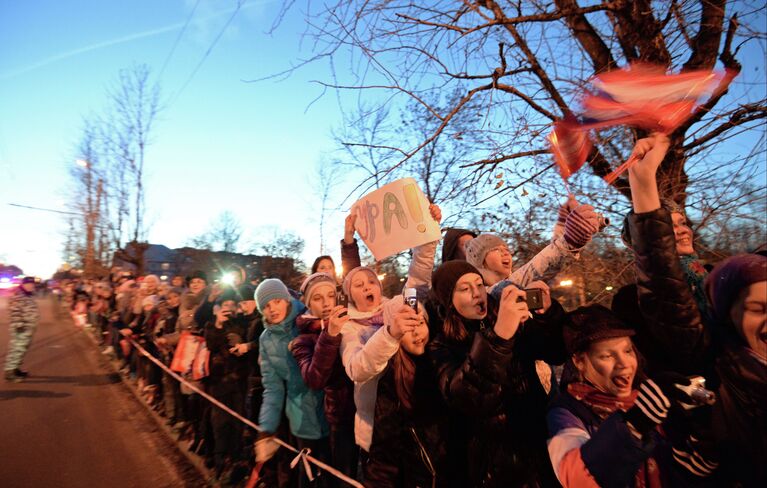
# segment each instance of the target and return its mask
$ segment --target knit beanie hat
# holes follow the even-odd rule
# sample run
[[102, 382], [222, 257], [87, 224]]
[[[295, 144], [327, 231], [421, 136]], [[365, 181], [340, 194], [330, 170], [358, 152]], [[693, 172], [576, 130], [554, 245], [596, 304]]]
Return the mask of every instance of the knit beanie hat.
[[457, 228], [447, 228], [443, 241], [442, 256], [442, 263], [456, 259], [455, 255], [458, 245], [459, 239], [465, 235], [471, 235], [474, 239], [478, 235], [474, 232], [469, 230]]
[[600, 305], [593, 305], [579, 308], [570, 313], [567, 323], [563, 330], [563, 336], [566, 348], [569, 354], [585, 351], [592, 343], [603, 340], [620, 337], [629, 337], [635, 335], [635, 330], [619, 319], [615, 314], [605, 307]]
[[142, 307], [144, 307], [148, 305], [154, 307], [157, 305], [157, 300], [158, 302], [156, 295], [149, 295], [142, 300]]
[[278, 279], [270, 278], [261, 282], [256, 289], [255, 294], [258, 309], [261, 313], [268, 303], [270, 301], [276, 299], [283, 299], [290, 302], [291, 296], [285, 284]]
[[200, 270], [196, 270], [189, 274], [186, 278], [186, 282], [188, 286], [193, 279], [198, 278], [204, 280], [207, 284], [207, 276], [205, 272]]
[[352, 281], [355, 275], [361, 272], [366, 272], [371, 274], [374, 278], [379, 287], [383, 291], [381, 285], [377, 275], [373, 269], [365, 266], [360, 266], [351, 270], [346, 276], [343, 282], [342, 289], [345, 295], [350, 296], [350, 290]]
[[767, 281], [767, 257], [755, 254], [745, 254], [731, 257], [718, 264], [707, 277], [704, 284], [707, 296], [712, 306], [712, 310], [715, 318], [724, 323], [729, 323], [730, 309], [744, 287], [762, 281]]
[[459, 260], [454, 260], [442, 264], [432, 273], [432, 290], [433, 294], [437, 300], [445, 309], [449, 308], [452, 302], [452, 295], [457, 281], [463, 276], [470, 273], [481, 275], [479, 270], [467, 262]]
[[465, 246], [465, 249], [467, 260], [470, 264], [479, 269], [483, 268], [485, 258], [488, 252], [493, 249], [500, 246], [507, 246], [506, 242], [498, 236], [491, 234], [480, 234], [479, 236], [467, 242]]
[[330, 284], [335, 290], [336, 282], [334, 278], [326, 273], [313, 273], [304, 280], [300, 288], [302, 295], [302, 301], [306, 304], [311, 296], [313, 289], [322, 284]]
[[238, 289], [238, 301], [250, 301], [255, 300], [255, 287], [247, 284], [242, 284]]
[[227, 288], [215, 299], [215, 304], [220, 306], [227, 301], [233, 301], [237, 303], [241, 300], [238, 291], [231, 288]]

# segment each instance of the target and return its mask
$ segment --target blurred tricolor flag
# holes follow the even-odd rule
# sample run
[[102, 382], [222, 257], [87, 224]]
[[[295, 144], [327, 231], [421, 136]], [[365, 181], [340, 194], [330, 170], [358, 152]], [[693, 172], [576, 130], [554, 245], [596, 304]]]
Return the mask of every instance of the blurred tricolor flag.
[[627, 125], [653, 131], [671, 133], [689, 118], [698, 107], [702, 98], [708, 99], [723, 81], [729, 82], [734, 75], [732, 71], [694, 71], [677, 74], [666, 74], [663, 68], [645, 64], [634, 64], [628, 68], [602, 74], [592, 79], [591, 83], [596, 91], [586, 93], [582, 101], [584, 109], [581, 119], [581, 125], [583, 130], [603, 128], [618, 125]]
[[[646, 64], [636, 63], [627, 68], [598, 75], [590, 81], [593, 90], [585, 92], [582, 99], [583, 111], [577, 119], [573, 117], [556, 122], [549, 138], [554, 158], [565, 180], [582, 166], [591, 148], [591, 142], [586, 134], [588, 130], [624, 125], [670, 134], [697, 112], [704, 101], [726, 89], [737, 73], [731, 70], [719, 71], [693, 71], [676, 74], [667, 74], [664, 68]], [[604, 179], [610, 184], [632, 164], [634, 160], [629, 160]]]

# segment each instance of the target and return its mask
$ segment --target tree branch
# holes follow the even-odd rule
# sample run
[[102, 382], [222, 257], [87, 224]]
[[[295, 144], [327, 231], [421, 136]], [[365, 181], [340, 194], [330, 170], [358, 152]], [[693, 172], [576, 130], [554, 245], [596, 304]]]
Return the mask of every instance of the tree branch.
[[566, 17], [566, 22], [574, 36], [591, 60], [593, 65], [595, 74], [615, 68], [616, 64], [611, 52], [602, 39], [585, 17], [584, 13], [578, 11], [577, 0], [554, 0], [560, 11], [574, 12]]
[[701, 13], [699, 30], [694, 40], [692, 52], [683, 67], [683, 71], [687, 71], [701, 69], [712, 69], [716, 62], [722, 31], [724, 20], [724, 14], [725, 0], [707, 0], [701, 2]]
[[517, 159], [524, 157], [545, 154], [551, 152], [547, 149], [537, 149], [539, 150], [534, 150], [519, 152], [494, 158], [490, 158], [466, 164], [460, 166], [460, 168], [466, 168], [491, 164], [492, 165], [496, 165], [502, 162], [510, 160]]
[[730, 114], [729, 120], [721, 124], [704, 135], [694, 139], [683, 147], [685, 152], [702, 145], [730, 129], [751, 121], [767, 118], [767, 107], [762, 103], [754, 103], [746, 105]]

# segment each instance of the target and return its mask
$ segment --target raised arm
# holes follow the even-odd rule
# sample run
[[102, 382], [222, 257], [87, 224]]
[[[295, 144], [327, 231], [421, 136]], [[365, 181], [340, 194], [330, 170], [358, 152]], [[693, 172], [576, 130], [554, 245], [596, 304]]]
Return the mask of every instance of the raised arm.
[[356, 213], [350, 213], [345, 219], [345, 224], [344, 237], [341, 241], [341, 250], [342, 268], [343, 278], [351, 270], [357, 267], [361, 266], [361, 262], [358, 245], [356, 239], [354, 238], [355, 228], [355, 224], [357, 217]]
[[[436, 253], [436, 249], [439, 241], [433, 241], [414, 248], [411, 262], [408, 271], [407, 281], [405, 287], [411, 288], [422, 287], [429, 287], [431, 283], [431, 277], [434, 266], [434, 261]], [[429, 209], [431, 217], [438, 223], [441, 221], [441, 209], [436, 204], [431, 204]]]
[[684, 373], [702, 373], [704, 353], [708, 340], [698, 308], [686, 281], [677, 253], [672, 221], [669, 212], [661, 207], [655, 174], [669, 147], [668, 137], [657, 134], [638, 141], [634, 151], [643, 158], [628, 171], [632, 195], [633, 212], [628, 219], [630, 237], [636, 256], [638, 298], [647, 333], [661, 354], [662, 367]]

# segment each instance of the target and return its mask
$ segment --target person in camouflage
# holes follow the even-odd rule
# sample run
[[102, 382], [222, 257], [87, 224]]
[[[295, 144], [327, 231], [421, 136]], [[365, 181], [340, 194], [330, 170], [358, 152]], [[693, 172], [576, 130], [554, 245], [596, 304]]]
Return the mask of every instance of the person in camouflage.
[[38, 307], [34, 299], [35, 281], [33, 277], [25, 277], [16, 292], [10, 300], [10, 340], [5, 365], [5, 379], [9, 381], [18, 382], [23, 380], [29, 373], [20, 369], [21, 364], [30, 344], [39, 319]]

